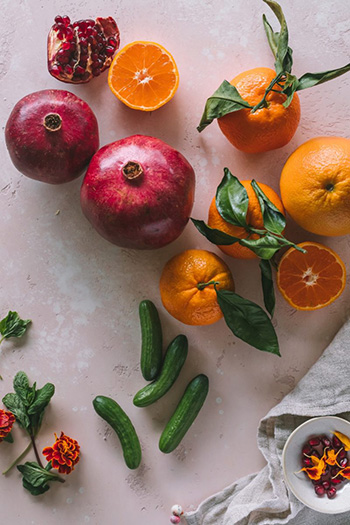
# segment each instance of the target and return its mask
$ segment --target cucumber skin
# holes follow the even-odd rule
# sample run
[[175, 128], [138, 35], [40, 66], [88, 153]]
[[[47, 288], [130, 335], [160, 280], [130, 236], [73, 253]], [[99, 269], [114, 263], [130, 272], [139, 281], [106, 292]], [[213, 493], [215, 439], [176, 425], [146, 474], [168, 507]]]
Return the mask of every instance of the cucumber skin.
[[150, 381], [154, 380], [157, 376], [162, 366], [162, 329], [157, 309], [151, 300], [143, 300], [139, 305], [139, 313], [141, 329], [141, 335], [142, 339], [141, 346], [141, 372], [145, 380]]
[[197, 416], [207, 396], [209, 388], [209, 381], [207, 376], [203, 374], [200, 374], [193, 379], [187, 386], [185, 391], [178, 405], [162, 433], [159, 442], [159, 449], [164, 453], [170, 453], [178, 446]]
[[188, 351], [188, 341], [185, 335], [180, 334], [170, 343], [166, 352], [164, 362], [158, 378], [154, 382], [149, 385], [147, 385], [136, 393], [133, 400], [134, 405], [140, 407], [145, 407], [155, 402], [163, 396], [169, 390], [176, 380], [187, 357]]
[[98, 415], [106, 421], [111, 426], [118, 436], [121, 444], [126, 465], [131, 469], [136, 469], [140, 464], [142, 455], [140, 443], [134, 427], [130, 419], [118, 403], [109, 397], [101, 396], [97, 396], [93, 401], [93, 406]]

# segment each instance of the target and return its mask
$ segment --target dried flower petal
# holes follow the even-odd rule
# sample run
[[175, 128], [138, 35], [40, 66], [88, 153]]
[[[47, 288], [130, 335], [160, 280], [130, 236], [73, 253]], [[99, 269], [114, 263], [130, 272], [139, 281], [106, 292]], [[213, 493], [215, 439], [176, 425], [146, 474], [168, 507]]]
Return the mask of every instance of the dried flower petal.
[[52, 468], [58, 469], [59, 473], [68, 474], [74, 469], [80, 458], [80, 447], [77, 441], [66, 435], [62, 431], [59, 439], [55, 433], [56, 440], [52, 447], [45, 447], [42, 452], [46, 457], [47, 461], [51, 461]]
[[332, 433], [343, 443], [345, 451], [349, 451], [350, 449], [350, 438], [344, 434], [336, 431]]
[[323, 455], [321, 459], [320, 459], [315, 456], [308, 456], [310, 457], [312, 461], [314, 466], [312, 467], [306, 467], [302, 468], [299, 472], [305, 471], [310, 479], [315, 480], [315, 481], [319, 480], [324, 473], [327, 467], [326, 463], [325, 462], [325, 458], [327, 454], [327, 448], [326, 448]]
[[336, 453], [334, 449], [329, 449], [331, 450], [327, 450], [327, 456], [326, 460], [325, 460], [328, 465], [332, 466], [336, 465], [340, 466], [337, 461], [337, 458], [338, 454], [344, 449], [341, 449], [337, 452]]
[[337, 475], [340, 475], [347, 479], [350, 479], [350, 467], [348, 467], [344, 468], [345, 469], [339, 471]]
[[14, 415], [10, 412], [0, 409], [0, 442], [11, 432], [12, 428], [13, 425], [16, 419]]

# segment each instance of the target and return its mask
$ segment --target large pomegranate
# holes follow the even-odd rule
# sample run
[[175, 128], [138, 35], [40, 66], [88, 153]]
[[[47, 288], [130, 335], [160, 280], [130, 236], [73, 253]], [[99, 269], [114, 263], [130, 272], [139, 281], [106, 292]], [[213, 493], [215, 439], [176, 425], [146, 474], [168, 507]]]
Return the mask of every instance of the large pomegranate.
[[55, 16], [55, 23], [48, 34], [48, 69], [51, 75], [64, 82], [73, 83], [84, 83], [88, 82], [110, 66], [112, 58], [120, 43], [119, 30], [113, 17], [82, 20], [71, 23], [69, 16]]
[[94, 155], [83, 181], [81, 192], [81, 203], [83, 212], [94, 227], [104, 238], [121, 247], [141, 249], [152, 249], [159, 248], [175, 240], [182, 232], [189, 218], [194, 200], [195, 178], [193, 169], [183, 155], [159, 139], [148, 136], [136, 135], [120, 140], [103, 147]]
[[53, 184], [57, 184], [71, 181], [80, 175], [87, 165], [99, 146], [98, 124], [95, 115], [87, 103], [68, 91], [50, 89], [32, 93], [21, 99], [14, 107], [7, 122], [5, 132], [6, 144], [15, 167], [23, 174], [33, 179]]

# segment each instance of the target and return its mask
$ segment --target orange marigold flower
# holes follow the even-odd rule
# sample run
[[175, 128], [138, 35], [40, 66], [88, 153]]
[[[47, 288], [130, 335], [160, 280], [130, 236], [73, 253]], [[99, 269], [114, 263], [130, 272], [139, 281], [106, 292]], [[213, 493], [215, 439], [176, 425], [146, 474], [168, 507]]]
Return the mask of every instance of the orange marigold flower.
[[69, 474], [78, 462], [80, 458], [80, 447], [77, 441], [66, 435], [62, 430], [59, 439], [55, 433], [56, 440], [52, 447], [45, 447], [42, 452], [46, 457], [47, 461], [51, 461], [52, 468], [58, 469], [58, 472], [64, 474]]
[[11, 432], [12, 428], [13, 425], [16, 419], [14, 415], [10, 412], [8, 412], [2, 409], [0, 409], [0, 442]]

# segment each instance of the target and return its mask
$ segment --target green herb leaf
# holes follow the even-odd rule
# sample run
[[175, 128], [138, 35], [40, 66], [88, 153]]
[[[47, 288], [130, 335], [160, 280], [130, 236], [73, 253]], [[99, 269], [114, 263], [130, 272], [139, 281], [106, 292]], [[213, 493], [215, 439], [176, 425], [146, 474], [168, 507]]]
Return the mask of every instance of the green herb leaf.
[[271, 265], [269, 260], [265, 260], [261, 259], [259, 264], [261, 271], [261, 278], [263, 293], [265, 307], [269, 314], [273, 317], [275, 306], [275, 297], [273, 280], [272, 275], [272, 270]]
[[200, 132], [204, 130], [212, 121], [225, 115], [242, 109], [243, 108], [251, 108], [252, 106], [242, 98], [236, 88], [225, 79], [212, 96], [208, 98], [205, 107], [200, 123], [197, 129]]
[[236, 337], [238, 337], [252, 346], [260, 350], [280, 355], [277, 336], [274, 328], [268, 316], [260, 306], [244, 298], [233, 292], [226, 290], [220, 290], [216, 289], [218, 302], [224, 316], [226, 323]]
[[275, 57], [275, 69], [277, 74], [284, 72], [291, 72], [293, 62], [292, 57], [292, 51], [288, 44], [288, 30], [285, 18], [281, 6], [273, 0], [263, 0], [272, 10], [280, 23], [281, 28], [279, 33], [274, 33], [270, 25], [265, 18], [264, 23], [265, 32], [266, 32], [270, 46]]
[[228, 168], [224, 168], [224, 176], [216, 192], [216, 207], [219, 213], [224, 220], [234, 225], [246, 228], [247, 227], [246, 218], [249, 201], [247, 191], [238, 179], [238, 178], [232, 175]]
[[55, 392], [55, 388], [53, 384], [47, 382], [42, 388], [37, 390], [35, 394], [35, 398], [33, 403], [29, 406], [28, 413], [30, 415], [37, 415], [43, 412], [50, 401]]
[[27, 326], [32, 320], [21, 320], [17, 312], [9, 311], [6, 317], [0, 321], [0, 332], [2, 336], [2, 339], [7, 339], [11, 337], [22, 337], [25, 332], [26, 332]]
[[318, 73], [307, 73], [303, 75], [299, 78], [298, 83], [296, 90], [298, 91], [318, 85], [338, 77], [350, 71], [350, 63], [342, 67], [332, 70], [327, 71]]
[[62, 479], [58, 477], [56, 473], [51, 472], [51, 471], [41, 467], [38, 463], [34, 462], [27, 462], [22, 465], [18, 465], [17, 468], [23, 476], [23, 486], [28, 490], [34, 495], [38, 495], [43, 493], [47, 491], [50, 487], [46, 483], [53, 481], [62, 481]]
[[47, 484], [44, 484], [38, 487], [36, 487], [32, 485], [24, 478], [22, 480], [23, 487], [30, 492], [33, 496], [37, 496], [43, 494], [49, 490], [50, 488], [51, 487]]
[[228, 235], [220, 230], [212, 228], [205, 223], [204, 221], [191, 218], [191, 220], [199, 232], [203, 235], [212, 243], [218, 245], [231, 245], [239, 241], [239, 239], [233, 236]]
[[25, 429], [29, 432], [30, 430], [30, 420], [27, 413], [27, 408], [22, 400], [18, 395], [13, 393], [9, 393], [4, 396], [2, 400], [3, 404], [14, 414], [18, 423]]
[[260, 206], [263, 217], [264, 227], [269, 231], [280, 235], [285, 228], [286, 224], [286, 220], [284, 216], [272, 202], [268, 198], [261, 189], [254, 179], [252, 180], [251, 185], [259, 201]]
[[35, 392], [35, 386], [34, 388], [34, 393], [33, 390], [29, 385], [29, 381], [27, 375], [23, 371], [19, 371], [16, 375], [13, 382], [14, 389], [16, 393], [21, 399], [26, 406], [30, 405], [33, 399], [33, 395]]
[[7, 436], [3, 438], [3, 441], [10, 443], [13, 443], [14, 441], [12, 434], [12, 432], [10, 432], [10, 433], [6, 435]]

